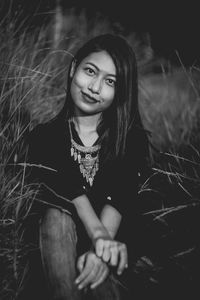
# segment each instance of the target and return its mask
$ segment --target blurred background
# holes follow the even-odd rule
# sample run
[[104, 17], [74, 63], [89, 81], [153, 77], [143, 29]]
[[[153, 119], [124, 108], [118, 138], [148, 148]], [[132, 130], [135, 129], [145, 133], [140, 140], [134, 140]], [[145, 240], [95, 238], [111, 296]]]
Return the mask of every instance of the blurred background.
[[21, 18], [29, 16], [32, 16], [32, 21], [35, 26], [43, 25], [45, 21], [48, 23], [54, 13], [57, 6], [60, 5], [64, 13], [71, 8], [75, 8], [76, 12], [84, 10], [89, 19], [93, 18], [98, 14], [106, 18], [111, 22], [115, 22], [121, 25], [126, 32], [134, 31], [140, 33], [149, 32], [152, 47], [156, 55], [165, 57], [168, 59], [176, 61], [175, 50], [178, 51], [181, 59], [186, 65], [190, 65], [199, 59], [199, 54], [200, 46], [198, 42], [198, 30], [200, 23], [198, 16], [198, 3], [194, 1], [182, 3], [177, 1], [169, 2], [166, 4], [160, 1], [153, 1], [149, 2], [145, 1], [133, 0], [116, 1], [112, 0], [108, 1], [104, 0], [99, 1], [95, 0], [38, 0], [30, 2], [23, 0], [8, 0], [10, 1], [1, 0], [1, 19], [12, 4], [12, 11], [21, 11]]

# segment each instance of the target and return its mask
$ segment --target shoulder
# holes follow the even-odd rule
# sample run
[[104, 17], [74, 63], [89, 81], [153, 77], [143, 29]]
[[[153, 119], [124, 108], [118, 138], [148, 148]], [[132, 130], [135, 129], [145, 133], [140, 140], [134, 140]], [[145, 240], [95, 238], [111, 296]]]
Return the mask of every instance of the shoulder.
[[70, 139], [67, 138], [67, 131], [69, 131], [68, 127], [66, 126], [66, 122], [61, 122], [56, 120], [51, 122], [36, 125], [30, 132], [27, 139], [26, 143], [27, 147], [27, 156], [28, 160], [40, 162], [51, 163], [55, 163], [55, 164], [59, 161], [63, 159], [64, 155], [70, 144]]
[[68, 129], [65, 122], [63, 121], [58, 120], [54, 120], [46, 123], [42, 123], [37, 125], [29, 132], [28, 139], [28, 144], [38, 143], [36, 144], [41, 145], [48, 145], [53, 143], [57, 143], [58, 141], [63, 135], [67, 135]]
[[137, 153], [141, 155], [148, 155], [148, 151], [149, 143], [147, 132], [144, 128], [138, 127], [134, 127], [130, 129], [127, 135], [126, 150], [127, 153], [131, 152], [136, 154]]

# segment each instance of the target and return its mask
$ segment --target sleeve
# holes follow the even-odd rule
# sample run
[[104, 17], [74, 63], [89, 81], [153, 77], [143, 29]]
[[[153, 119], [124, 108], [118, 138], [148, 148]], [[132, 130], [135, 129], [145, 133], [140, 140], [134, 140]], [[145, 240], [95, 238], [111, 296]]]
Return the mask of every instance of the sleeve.
[[129, 261], [135, 261], [140, 252], [141, 246], [141, 228], [142, 223], [140, 209], [140, 200], [139, 194], [140, 186], [147, 175], [148, 167], [148, 147], [146, 137], [142, 136], [140, 135], [131, 135], [127, 146], [127, 150], [123, 158], [114, 160], [110, 164], [108, 170], [105, 174], [106, 198], [106, 203], [117, 209], [122, 216], [122, 220], [116, 238], [123, 242], [127, 245]]
[[43, 210], [48, 207], [53, 207], [58, 208], [72, 215], [75, 211], [75, 208], [72, 202], [67, 198], [59, 194], [58, 185], [59, 177], [58, 179], [57, 169], [51, 163], [49, 156], [50, 150], [45, 130], [42, 125], [38, 125], [32, 130], [28, 136], [25, 144], [27, 148], [25, 161], [26, 165], [26, 177], [27, 183], [32, 185], [37, 191], [34, 200], [32, 211], [38, 213], [42, 213]]
[[106, 201], [105, 203], [110, 205], [114, 207], [123, 217], [127, 217], [127, 215], [134, 211], [134, 205], [137, 200], [138, 186], [138, 178], [137, 171], [134, 165], [132, 165], [130, 161], [128, 164], [125, 160], [119, 160], [121, 161], [116, 161], [109, 165], [109, 170], [107, 171], [106, 193]]
[[111, 205], [117, 209], [121, 213], [122, 217], [129, 218], [137, 213], [138, 207], [138, 194], [140, 185], [144, 179], [148, 172], [148, 146], [146, 137], [144, 131], [133, 131], [128, 135], [126, 150], [125, 154], [122, 158], [118, 158], [111, 162], [106, 173], [106, 183], [105, 181], [106, 189], [106, 203]]

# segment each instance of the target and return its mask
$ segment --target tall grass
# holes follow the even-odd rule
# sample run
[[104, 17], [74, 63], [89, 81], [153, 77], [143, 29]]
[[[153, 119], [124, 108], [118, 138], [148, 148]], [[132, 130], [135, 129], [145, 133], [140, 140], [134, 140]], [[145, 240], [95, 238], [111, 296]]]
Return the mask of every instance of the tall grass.
[[[144, 225], [143, 230], [145, 236], [140, 238], [144, 244], [143, 256], [137, 261], [133, 271], [147, 286], [155, 284], [164, 278], [169, 280], [165, 272], [181, 269], [187, 278], [193, 276], [194, 266], [190, 259], [194, 253], [198, 253], [198, 246], [199, 240], [197, 236], [198, 223], [196, 212], [199, 206], [199, 174], [200, 158], [198, 145], [199, 91], [199, 70], [193, 67], [186, 71], [183, 65], [175, 69], [171, 66], [170, 72], [164, 72], [157, 74], [149, 72], [149, 67], [156, 59], [153, 55], [148, 35], [141, 37], [135, 33], [126, 34], [118, 24], [113, 24], [99, 16], [89, 21], [84, 13], [77, 14], [72, 10], [63, 15], [62, 24], [56, 42], [52, 35], [54, 22], [39, 28], [20, 31], [20, 23], [12, 19], [13, 24], [2, 21], [0, 29], [0, 63], [1, 67], [0, 82], [0, 161], [0, 238], [0, 298], [5, 299], [17, 299], [19, 293], [23, 288], [27, 267], [23, 259], [29, 249], [24, 243], [21, 227], [22, 222], [28, 213], [36, 192], [32, 187], [26, 184], [25, 171], [26, 166], [19, 168], [9, 166], [10, 158], [14, 156], [14, 163], [24, 150], [22, 141], [25, 134], [38, 123], [44, 122], [56, 115], [63, 103], [65, 97], [66, 77], [69, 62], [78, 46], [90, 37], [103, 32], [113, 32], [121, 34], [127, 39], [136, 51], [140, 74], [139, 78], [140, 90], [140, 107], [143, 120], [147, 129], [151, 131], [151, 143], [158, 151], [151, 150], [152, 157], [151, 166], [151, 175], [146, 181], [141, 183], [140, 192], [140, 209]], [[144, 70], [148, 63], [148, 73]]]
[[[51, 115], [57, 112], [51, 109], [52, 97], [59, 103], [60, 98], [64, 96], [64, 91], [59, 89], [54, 82], [56, 76], [57, 80], [61, 72], [54, 63], [53, 54], [48, 56], [49, 51], [43, 29], [34, 33], [23, 32], [20, 36], [17, 28], [9, 23], [9, 27], [1, 23], [0, 40], [0, 62], [1, 66], [0, 85], [1, 89], [0, 100], [0, 113], [1, 117], [0, 122], [0, 199], [0, 250], [0, 299], [16, 299], [23, 288], [23, 283], [26, 276], [27, 268], [24, 258], [29, 250], [23, 239], [22, 223], [28, 212], [35, 196], [35, 190], [26, 184], [25, 175], [25, 167], [19, 168], [11, 164], [16, 162], [19, 155], [21, 156], [24, 149], [22, 141], [26, 133], [35, 123], [43, 121]], [[48, 98], [48, 106], [45, 100]]]
[[159, 150], [166, 151], [179, 151], [184, 146], [188, 146], [191, 144], [199, 144], [199, 136], [197, 133], [199, 127], [200, 105], [200, 91], [199, 87], [200, 79], [200, 70], [192, 66], [188, 69], [185, 69], [183, 65], [181, 65], [177, 68], [172, 67], [168, 72], [164, 71], [158, 74], [148, 74], [140, 79], [140, 101], [141, 111], [145, 125], [152, 133], [151, 141]]

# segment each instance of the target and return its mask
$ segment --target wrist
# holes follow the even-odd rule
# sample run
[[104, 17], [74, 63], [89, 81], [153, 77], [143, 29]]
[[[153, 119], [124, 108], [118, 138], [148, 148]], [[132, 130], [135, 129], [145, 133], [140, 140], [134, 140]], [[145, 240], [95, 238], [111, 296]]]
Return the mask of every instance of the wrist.
[[99, 239], [106, 240], [110, 240], [112, 239], [108, 232], [106, 231], [98, 230], [100, 231], [95, 232], [95, 233], [92, 238], [92, 243], [94, 247], [95, 245], [98, 239], [99, 241]]

